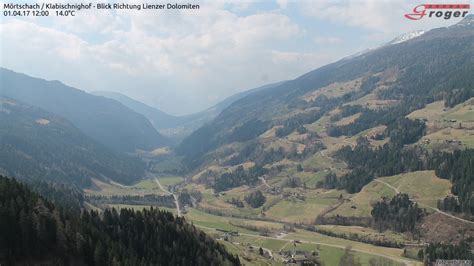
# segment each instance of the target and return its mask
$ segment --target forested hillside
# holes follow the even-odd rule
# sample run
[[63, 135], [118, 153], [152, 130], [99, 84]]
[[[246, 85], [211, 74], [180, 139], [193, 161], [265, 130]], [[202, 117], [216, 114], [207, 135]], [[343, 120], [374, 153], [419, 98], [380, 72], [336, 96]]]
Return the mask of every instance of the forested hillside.
[[[203, 208], [211, 213], [307, 224], [375, 227], [383, 231], [389, 230], [402, 232], [412, 238], [429, 242], [445, 241], [459, 244], [466, 240], [472, 247], [474, 207], [474, 174], [473, 170], [474, 130], [474, 16], [472, 15], [452, 27], [434, 29], [410, 40], [377, 48], [356, 56], [343, 59], [271, 88], [254, 92], [232, 104], [211, 122], [196, 130], [177, 147], [176, 152], [181, 156], [196, 189], [206, 193], [206, 189], [213, 189], [214, 197], [204, 198]], [[438, 225], [447, 233], [440, 234], [433, 231]], [[260, 190], [262, 197], [246, 202], [245, 197], [253, 199]], [[400, 194], [407, 194], [405, 198], [395, 198]], [[229, 210], [230, 206], [238, 206], [237, 210]]]
[[[474, 66], [472, 58], [474, 50], [474, 27], [470, 25], [462, 25], [432, 30], [417, 38], [401, 43], [382, 47], [356, 57], [339, 61], [312, 71], [296, 79], [282, 83], [274, 88], [255, 92], [239, 100], [227, 108], [212, 122], [200, 128], [183, 141], [177, 151], [186, 157], [188, 165], [192, 170], [211, 158], [202, 157], [220, 146], [235, 142], [234, 134], [250, 123], [259, 122], [263, 127], [251, 127], [256, 130], [245, 134], [258, 135], [275, 126], [282, 126], [284, 130], [280, 130], [279, 137], [286, 136], [300, 127], [317, 121], [321, 116], [338, 107], [349, 104], [359, 106], [361, 115], [352, 123], [331, 128], [327, 133], [332, 136], [351, 136], [377, 125], [394, 126], [403, 117], [413, 111], [422, 108], [427, 104], [439, 100], [445, 100], [449, 107], [460, 103], [474, 96], [472, 85], [474, 81]], [[357, 100], [371, 96], [381, 108], [357, 104]]]
[[177, 218], [170, 213], [151, 208], [150, 210], [136, 211], [125, 209], [118, 211], [114, 209], [105, 211], [100, 214], [93, 211], [85, 211], [79, 214], [64, 211], [15, 180], [0, 176], [0, 245], [0, 261], [1, 265], [21, 264], [28, 265], [41, 263], [43, 265], [186, 265], [239, 265], [239, 259], [226, 252], [224, 248], [186, 222], [183, 218]]
[[77, 128], [90, 137], [110, 148], [118, 151], [133, 152], [137, 149], [149, 150], [166, 145], [168, 141], [155, 130], [151, 124], [144, 116], [133, 111], [116, 101], [92, 95], [85, 92], [65, 85], [58, 81], [48, 81], [17, 73], [0, 67], [0, 81], [1, 87], [0, 96], [10, 98], [42, 109], [65, 118], [72, 122]]
[[48, 181], [66, 184], [74, 184], [80, 187], [91, 186], [91, 178], [106, 180], [110, 179], [124, 183], [130, 183], [142, 178], [144, 174], [145, 164], [139, 160], [128, 155], [116, 152], [98, 143], [85, 135], [67, 120], [58, 116], [11, 99], [0, 98], [0, 173], [11, 175], [19, 178]]

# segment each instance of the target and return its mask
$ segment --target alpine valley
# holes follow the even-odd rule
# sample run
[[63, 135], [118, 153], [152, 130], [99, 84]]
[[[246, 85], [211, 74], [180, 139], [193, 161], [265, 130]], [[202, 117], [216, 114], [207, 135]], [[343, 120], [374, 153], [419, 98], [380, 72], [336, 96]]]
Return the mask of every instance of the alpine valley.
[[182, 117], [173, 116], [123, 95], [111, 92], [97, 92], [90, 94], [55, 81], [47, 81], [0, 68], [0, 175], [0, 194], [0, 264], [155, 265], [280, 265], [294, 263], [301, 265], [429, 265], [439, 259], [473, 260], [474, 234], [474, 15], [469, 15], [457, 24], [448, 27], [406, 34], [384, 45], [308, 72], [295, 79], [267, 85], [235, 95], [202, 112]]

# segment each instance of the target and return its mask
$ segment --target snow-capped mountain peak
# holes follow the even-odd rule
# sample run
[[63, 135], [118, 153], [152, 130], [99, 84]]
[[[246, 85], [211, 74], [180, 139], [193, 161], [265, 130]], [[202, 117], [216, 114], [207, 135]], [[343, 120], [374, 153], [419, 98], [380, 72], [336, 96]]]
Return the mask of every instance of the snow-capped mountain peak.
[[360, 56], [365, 54], [371, 51], [376, 50], [380, 48], [395, 44], [401, 43], [420, 36], [426, 32], [423, 30], [418, 30], [410, 32], [409, 32], [402, 35], [383, 45], [374, 48], [366, 49], [362, 51], [346, 57], [341, 60], [343, 61]]
[[394, 39], [386, 45], [391, 45], [401, 43], [409, 40], [420, 36], [424, 34], [426, 32], [423, 30], [416, 30], [418, 31], [414, 31], [406, 33]]
[[454, 27], [465, 26], [470, 26], [474, 25], [474, 14], [469, 14], [471, 15], [466, 16], [464, 19], [457, 23], [458, 24], [453, 25]]

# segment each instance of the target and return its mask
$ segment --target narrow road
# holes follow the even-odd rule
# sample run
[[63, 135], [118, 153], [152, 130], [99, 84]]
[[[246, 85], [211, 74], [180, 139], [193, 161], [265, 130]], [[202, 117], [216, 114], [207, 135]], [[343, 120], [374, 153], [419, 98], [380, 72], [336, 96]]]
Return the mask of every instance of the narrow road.
[[328, 194], [334, 192], [332, 191], [336, 191], [336, 189], [331, 189], [329, 190], [328, 190], [322, 193], [323, 194]]
[[[332, 161], [335, 161], [335, 159], [326, 155], [326, 154], [323, 152], [327, 150], [322, 150], [320, 151], [319, 152], [322, 157], [323, 157], [327, 158]], [[331, 165], [333, 164], [330, 164], [329, 169], [332, 170], [335, 168]]]
[[261, 176], [257, 178], [262, 181], [262, 184], [271, 189], [272, 189], [272, 186], [268, 185], [268, 184], [263, 176]]
[[330, 157], [324, 154], [326, 153], [323, 153], [327, 150], [321, 150], [320, 153], [322, 157], [325, 157], [331, 160], [334, 160], [334, 158]]
[[[382, 257], [404, 263], [407, 265], [417, 265], [414, 261], [408, 260], [401, 258], [377, 253], [369, 251], [352, 248], [353, 251], [359, 252]], [[287, 238], [281, 239], [274, 237], [255, 235], [250, 234], [242, 233], [239, 232], [239, 234], [244, 236], [258, 238], [274, 240], [286, 241], [291, 243], [292, 242], [296, 240]], [[328, 246], [343, 249], [347, 248], [346, 247], [341, 245], [331, 244], [320, 242], [311, 241], [303, 240], [297, 240], [302, 243], [319, 245], [324, 246]], [[205, 229], [210, 230], [217, 230], [214, 228], [212, 228], [204, 226], [194, 224], [194, 226]]]
[[288, 241], [279, 249], [279, 253], [280, 252], [283, 250], [284, 250], [285, 247], [290, 243], [292, 242]]
[[192, 207], [195, 208], [197, 206], [197, 202], [196, 198], [195, 198], [192, 196], [190, 196], [191, 200]]
[[289, 140], [284, 138], [277, 138], [280, 140], [287, 143], [291, 144], [300, 145], [304, 145], [304, 144], [294, 141]]
[[374, 181], [381, 183], [387, 186], [392, 189], [397, 193], [395, 194], [399, 194], [400, 192], [399, 190], [388, 183], [382, 180], [378, 179], [374, 179]]
[[116, 182], [109, 178], [106, 178], [110, 184], [117, 186], [124, 189], [131, 188], [134, 186], [119, 184], [121, 183]]
[[[326, 151], [328, 150], [322, 150], [319, 152], [321, 156], [327, 158], [332, 161], [335, 162], [342, 162], [340, 163], [344, 164], [345, 167], [349, 166], [348, 165], [345, 161], [341, 160], [337, 160], [333, 158], [326, 155], [325, 152]], [[334, 169], [331, 164], [330, 169]]]
[[419, 204], [419, 205], [433, 210], [444, 215], [460, 221], [471, 224], [474, 224], [474, 222], [467, 220], [461, 218], [450, 214], [440, 210], [438, 208], [434, 208], [429, 206]]
[[348, 145], [352, 147], [353, 143], [347, 140], [347, 139], [346, 137], [343, 141], [348, 144], [350, 144]]
[[154, 179], [156, 183], [162, 191], [169, 195], [172, 195], [174, 199], [176, 207], [177, 212], [177, 216], [181, 217], [182, 215], [179, 204], [178, 199], [178, 197], [173, 193], [165, 189], [161, 184], [158, 179], [158, 178], [155, 177]]
[[[423, 206], [422, 207], [431, 209], [437, 212], [449, 217], [466, 223], [473, 224], [474, 224], [474, 222], [467, 220], [464, 219], [450, 214], [440, 210], [437, 208], [431, 207], [417, 202], [419, 206]], [[374, 181], [381, 183], [389, 187], [394, 190], [397, 194], [401, 192], [396, 188], [389, 184], [379, 179], [374, 179]]]

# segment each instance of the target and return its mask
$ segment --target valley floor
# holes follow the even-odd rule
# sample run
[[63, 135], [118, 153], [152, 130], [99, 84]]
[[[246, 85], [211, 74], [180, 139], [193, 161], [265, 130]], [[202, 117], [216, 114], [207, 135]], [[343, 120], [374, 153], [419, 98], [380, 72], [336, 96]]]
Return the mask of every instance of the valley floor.
[[[177, 215], [181, 215], [198, 228], [204, 231], [225, 245], [229, 251], [238, 254], [245, 265], [274, 265], [283, 264], [286, 258], [286, 252], [295, 252], [317, 251], [320, 259], [328, 265], [336, 265], [347, 250], [350, 249], [350, 253], [364, 265], [368, 265], [370, 260], [386, 260], [395, 265], [422, 265], [419, 261], [403, 257], [403, 249], [381, 247], [345, 239], [326, 236], [319, 233], [297, 228], [285, 229], [286, 223], [274, 220], [244, 218], [236, 218], [213, 214], [200, 209], [186, 206], [184, 212], [177, 199], [177, 195], [170, 191], [170, 187], [180, 183], [181, 178], [175, 178], [175, 183], [169, 182], [165, 185], [160, 184], [160, 177], [151, 179], [153, 183], [145, 180], [129, 188], [135, 193], [146, 193], [151, 190], [156, 192], [157, 186], [160, 191], [156, 193], [170, 194], [174, 196], [176, 207], [172, 209], [167, 207], [157, 207], [164, 210], [170, 211]], [[92, 206], [88, 203], [89, 208], [103, 208], [107, 207], [140, 209], [151, 207], [146, 205], [111, 204], [105, 206]], [[114, 189], [120, 190], [124, 189], [118, 184], [110, 184], [105, 190], [96, 190], [94, 194], [107, 193]], [[356, 230], [350, 227], [339, 226], [343, 230]], [[394, 233], [390, 237], [401, 239], [403, 237]], [[265, 234], [258, 230], [264, 228], [270, 229]], [[261, 246], [265, 253], [261, 256], [258, 250]], [[374, 231], [368, 234], [378, 235], [378, 233]], [[256, 226], [253, 229], [250, 225]]]
[[[339, 113], [336, 109], [312, 123], [303, 125], [306, 130], [295, 131], [284, 137], [277, 136], [278, 125], [258, 136], [259, 154], [271, 158], [264, 166], [269, 174], [259, 175], [251, 185], [226, 185], [220, 192], [214, 191], [215, 183], [223, 174], [240, 172], [237, 178], [241, 178], [257, 164], [255, 158], [246, 156], [245, 161], [239, 164], [228, 163], [230, 158], [239, 156], [239, 152], [246, 147], [236, 142], [217, 149], [214, 159], [203, 165], [200, 170], [187, 177], [158, 175], [163, 163], [154, 164], [146, 178], [132, 186], [124, 186], [117, 183], [94, 180], [94, 188], [85, 190], [86, 195], [105, 196], [137, 196], [152, 195], [166, 199], [161, 205], [153, 205], [183, 217], [222, 243], [232, 252], [238, 254], [244, 264], [253, 265], [283, 264], [291, 258], [304, 257], [318, 260], [327, 265], [338, 265], [341, 260], [350, 257], [364, 265], [422, 265], [417, 253], [429, 242], [456, 242], [474, 236], [474, 222], [465, 217], [438, 209], [438, 202], [451, 194], [451, 180], [439, 178], [434, 170], [412, 171], [390, 176], [379, 176], [368, 181], [359, 192], [350, 194], [344, 190], [324, 189], [328, 176], [343, 176], [352, 170], [347, 163], [334, 154], [345, 146], [355, 147], [360, 137], [365, 138], [370, 148], [375, 149], [389, 142], [391, 138], [379, 139], [375, 137], [385, 132], [386, 126], [378, 125], [351, 136], [331, 137], [327, 131], [329, 123], [340, 125], [351, 123], [359, 117], [360, 113], [339, 120], [331, 121]], [[435, 102], [406, 116], [427, 121], [427, 134], [417, 142], [406, 146], [427, 149], [452, 149], [458, 146], [472, 147], [472, 108], [474, 98], [452, 108], [445, 108], [443, 102]], [[417, 224], [416, 234], [401, 233], [388, 230], [381, 232], [373, 228], [371, 212], [375, 204], [383, 199], [391, 199], [399, 193], [407, 194], [410, 200], [425, 210], [424, 216]], [[93, 208], [149, 208], [150, 204], [114, 204], [106, 203], [88, 207]], [[264, 203], [255, 208], [245, 197], [259, 192], [264, 198]], [[160, 160], [161, 154], [149, 154], [149, 158]], [[357, 104], [368, 105], [370, 97]], [[303, 154], [308, 145], [312, 145], [309, 153]]]

